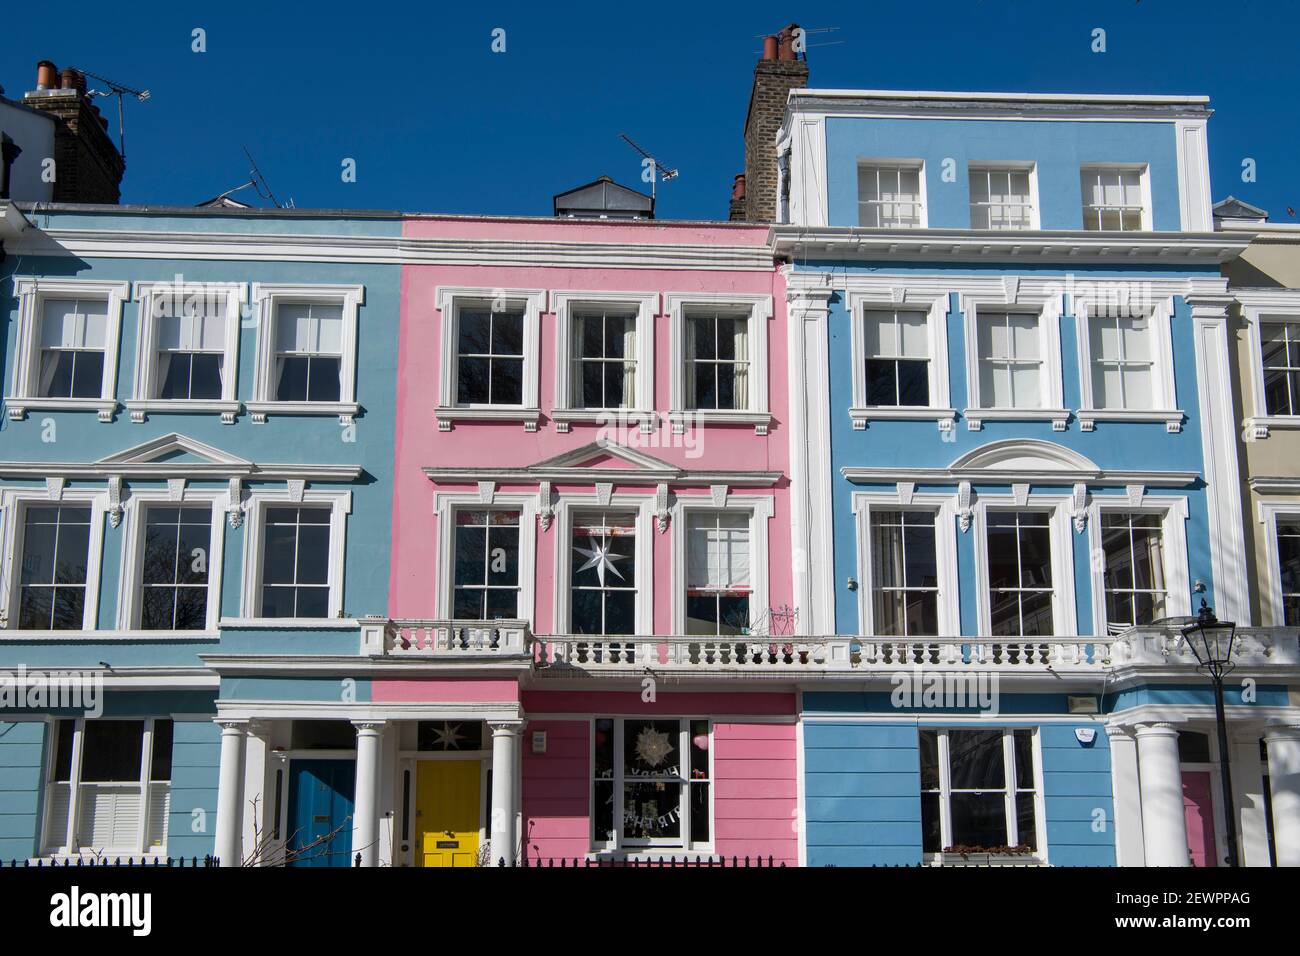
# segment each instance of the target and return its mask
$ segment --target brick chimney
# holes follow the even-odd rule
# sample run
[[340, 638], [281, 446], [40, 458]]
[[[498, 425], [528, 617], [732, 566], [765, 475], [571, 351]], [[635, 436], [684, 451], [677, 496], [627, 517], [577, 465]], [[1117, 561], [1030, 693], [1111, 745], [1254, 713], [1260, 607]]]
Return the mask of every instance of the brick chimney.
[[24, 95], [24, 105], [54, 117], [54, 176], [52, 196], [54, 202], [117, 204], [120, 200], [120, 185], [124, 172], [124, 161], [107, 130], [108, 122], [87, 95], [84, 75], [73, 69], [59, 70], [51, 61], [43, 60], [37, 65], [37, 89]]
[[789, 91], [807, 87], [809, 72], [807, 62], [796, 49], [797, 24], [792, 23], [777, 34], [765, 38], [763, 56], [756, 66], [744, 131], [745, 149], [745, 177], [733, 190], [730, 219], [754, 222], [771, 222], [775, 220], [777, 208], [777, 169], [776, 136], [784, 116]]

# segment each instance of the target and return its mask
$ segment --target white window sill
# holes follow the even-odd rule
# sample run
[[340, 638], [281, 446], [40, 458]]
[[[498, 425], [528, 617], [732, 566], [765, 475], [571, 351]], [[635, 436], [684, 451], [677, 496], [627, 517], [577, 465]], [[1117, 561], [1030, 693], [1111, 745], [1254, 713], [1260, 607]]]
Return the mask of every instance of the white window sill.
[[614, 427], [636, 425], [642, 433], [649, 434], [655, 430], [658, 424], [658, 418], [655, 412], [628, 408], [594, 409], [555, 408], [548, 415], [556, 424], [556, 431], [560, 433], [568, 433], [571, 424], [593, 424]]
[[870, 421], [935, 421], [940, 431], [950, 431], [955, 423], [956, 410], [949, 408], [905, 406], [877, 406], [873, 407], [855, 407], [848, 409], [854, 430], [864, 430]]
[[1022, 408], [966, 408], [961, 412], [967, 423], [968, 430], [975, 431], [981, 430], [985, 421], [1051, 421], [1053, 431], [1065, 431], [1071, 411], [1064, 409]]
[[222, 618], [218, 624], [222, 628], [263, 629], [300, 629], [323, 630], [356, 630], [360, 625], [356, 618]]
[[0, 641], [22, 642], [27, 641], [67, 640], [78, 641], [93, 640], [97, 642], [110, 641], [198, 641], [219, 639], [220, 634], [215, 630], [199, 630], [189, 631], [157, 630], [95, 629], [61, 630], [6, 628], [0, 631]]
[[526, 431], [537, 431], [541, 415], [539, 409], [521, 406], [474, 406], [470, 407], [452, 406], [438, 406], [434, 409], [439, 431], [451, 431], [456, 421], [523, 422]]
[[756, 435], [768, 435], [773, 416], [768, 412], [756, 412], [741, 410], [679, 410], [669, 411], [668, 418], [674, 434], [683, 434], [688, 424], [695, 423], [702, 425], [752, 425]]
[[131, 422], [142, 423], [146, 421], [149, 414], [219, 414], [222, 424], [234, 424], [236, 416], [241, 408], [241, 403], [233, 400], [170, 400], [153, 399], [149, 400], [128, 400], [124, 404], [130, 414]]
[[282, 416], [338, 416], [341, 425], [351, 425], [360, 409], [358, 403], [340, 402], [306, 402], [253, 401], [245, 403], [244, 407], [255, 424], [264, 424], [270, 415]]
[[1081, 409], [1076, 412], [1081, 431], [1090, 432], [1094, 430], [1096, 422], [1160, 423], [1164, 423], [1169, 434], [1181, 432], [1185, 414], [1181, 409], [1134, 410], [1130, 409]]
[[1267, 438], [1273, 429], [1284, 430], [1300, 429], [1300, 416], [1257, 416], [1243, 419], [1246, 440], [1255, 440]]
[[106, 423], [111, 422], [119, 403], [114, 399], [53, 398], [43, 397], [19, 397], [9, 396], [4, 399], [10, 419], [16, 421], [23, 420], [29, 410], [54, 411], [96, 411], [99, 421]]

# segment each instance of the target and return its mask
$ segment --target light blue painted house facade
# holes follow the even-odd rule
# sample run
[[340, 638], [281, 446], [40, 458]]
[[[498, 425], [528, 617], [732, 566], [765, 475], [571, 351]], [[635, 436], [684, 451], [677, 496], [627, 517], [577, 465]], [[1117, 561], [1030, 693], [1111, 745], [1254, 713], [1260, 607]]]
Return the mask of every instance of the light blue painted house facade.
[[[387, 613], [400, 266], [391, 259], [401, 219], [360, 213], [7, 205], [0, 279], [0, 333], [5, 410], [0, 426], [0, 662], [9, 696], [0, 723], [0, 859], [84, 854], [202, 856], [215, 852], [221, 735], [244, 738], [248, 721], [219, 723], [219, 701], [365, 700], [366, 680], [304, 675], [293, 663], [358, 652], [360, 616]], [[270, 654], [282, 663], [274, 675], [256, 668]], [[85, 686], [90, 698], [65, 696]]]
[[884, 865], [981, 861], [1073, 865], [1216, 865], [1232, 825], [1248, 866], [1276, 860], [1267, 803], [1268, 746], [1289, 747], [1291, 734], [1269, 729], [1295, 719], [1296, 632], [1239, 627], [1242, 656], [1228, 697], [1235, 820], [1225, 821], [1211, 693], [1176, 630], [1157, 622], [1195, 615], [1203, 599], [1224, 619], [1250, 626], [1235, 433], [1226, 355], [1228, 295], [1218, 266], [1242, 247], [1212, 230], [1206, 142], [1208, 103], [1200, 97], [1135, 97], [794, 90], [778, 140], [779, 210], [772, 243], [789, 283], [792, 380], [807, 386], [792, 397], [791, 440], [797, 586], [809, 634], [858, 634], [850, 666], [802, 690], [806, 862], [810, 865]]

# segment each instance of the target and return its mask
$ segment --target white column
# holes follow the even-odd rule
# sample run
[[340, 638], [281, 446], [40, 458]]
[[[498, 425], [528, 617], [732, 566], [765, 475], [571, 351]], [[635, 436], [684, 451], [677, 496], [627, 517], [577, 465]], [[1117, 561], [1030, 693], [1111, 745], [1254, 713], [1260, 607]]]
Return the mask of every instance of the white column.
[[1238, 846], [1241, 866], [1269, 866], [1269, 859], [1263, 789], [1263, 773], [1259, 742], [1260, 734], [1257, 730], [1243, 732], [1245, 736], [1230, 738], [1230, 771], [1234, 790], [1233, 799], [1238, 819]]
[[357, 748], [352, 855], [354, 859], [360, 853], [361, 866], [372, 867], [377, 865], [379, 853], [379, 771], [384, 721], [353, 721], [357, 735]]
[[518, 742], [523, 726], [523, 720], [491, 721], [488, 726], [492, 733], [492, 779], [490, 828], [491, 866], [497, 866], [503, 859], [506, 866], [514, 865], [517, 856], [516, 818], [517, 810], [515, 798], [517, 788], [519, 755]]
[[217, 816], [215, 825], [214, 852], [222, 868], [242, 866], [242, 807], [245, 739], [248, 720], [217, 720], [221, 733]]
[[1278, 866], [1300, 866], [1300, 724], [1269, 726], [1265, 731], [1276, 859]]
[[1108, 725], [1106, 729], [1110, 745], [1116, 862], [1118, 866], [1145, 866], [1145, 857], [1137, 740], [1131, 727]]
[[1140, 724], [1137, 733], [1145, 857], [1146, 866], [1170, 866], [1185, 867], [1190, 865], [1178, 747], [1177, 725], [1163, 722]]

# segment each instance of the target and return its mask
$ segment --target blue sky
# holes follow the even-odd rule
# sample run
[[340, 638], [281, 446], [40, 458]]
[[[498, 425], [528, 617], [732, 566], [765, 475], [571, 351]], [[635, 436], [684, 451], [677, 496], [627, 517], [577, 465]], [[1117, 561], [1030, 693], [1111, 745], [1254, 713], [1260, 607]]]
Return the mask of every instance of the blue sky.
[[[638, 186], [639, 157], [617, 138], [625, 131], [682, 173], [660, 190], [659, 216], [666, 218], [725, 218], [732, 176], [743, 168], [741, 132], [760, 37], [796, 20], [806, 28], [839, 27], [836, 33], [810, 35], [811, 85], [820, 87], [1208, 94], [1216, 111], [1209, 128], [1214, 199], [1232, 194], [1270, 210], [1274, 221], [1288, 221], [1287, 205], [1300, 210], [1296, 110], [1300, 6], [1291, 2], [1176, 0], [996, 0], [824, 3], [663, 4], [370, 4], [324, 0], [310, 4], [272, 3], [181, 6], [175, 3], [14, 3], [6, 12], [0, 38], [0, 82], [13, 99], [34, 86], [36, 61], [45, 57], [151, 90], [150, 101], [128, 103], [125, 202], [192, 204], [246, 181], [246, 144], [279, 196], [303, 207], [400, 209], [404, 211], [548, 215], [552, 194], [604, 174]], [[345, 184], [340, 175], [344, 158], [356, 159], [357, 181]], [[206, 30], [207, 52], [191, 52], [191, 30]], [[1106, 29], [1106, 53], [1091, 52], [1093, 29]], [[1256, 160], [1257, 182], [1241, 181], [1244, 158]], [[491, 52], [493, 29], [505, 29], [506, 52]], [[116, 132], [114, 100], [100, 102]]]

